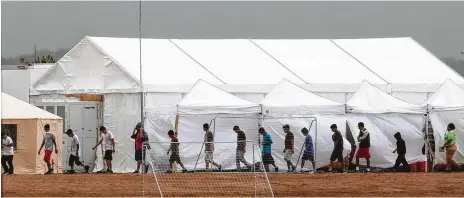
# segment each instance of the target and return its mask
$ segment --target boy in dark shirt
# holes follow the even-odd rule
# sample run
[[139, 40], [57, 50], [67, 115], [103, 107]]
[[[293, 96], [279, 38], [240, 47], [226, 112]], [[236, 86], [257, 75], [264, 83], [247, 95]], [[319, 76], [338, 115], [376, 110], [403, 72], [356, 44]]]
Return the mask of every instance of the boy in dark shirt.
[[294, 152], [294, 135], [290, 130], [290, 126], [287, 124], [283, 126], [283, 129], [286, 135], [285, 136], [285, 142], [284, 140], [285, 147], [283, 153], [285, 154], [284, 159], [285, 160], [287, 164], [288, 170], [287, 172], [292, 172], [294, 171], [296, 167], [292, 164], [292, 156]]
[[236, 158], [236, 163], [237, 171], [241, 173], [241, 169], [240, 162], [244, 163], [249, 169], [250, 169], [252, 165], [246, 161], [244, 157], [246, 150], [246, 136], [244, 132], [238, 127], [240, 126], [234, 126], [233, 129], [237, 134], [237, 139]]
[[393, 168], [395, 171], [399, 166], [400, 164], [404, 164], [403, 165], [407, 170], [409, 173], [410, 169], [408, 163], [405, 157], [406, 151], [406, 146], [405, 142], [402, 138], [400, 133], [398, 131], [394, 136], [397, 141], [397, 149], [394, 150], [393, 153], [397, 152], [398, 156], [396, 160], [396, 162]]
[[168, 155], [170, 151], [171, 153], [171, 155], [169, 161], [172, 169], [167, 172], [171, 172], [175, 170], [174, 162], [177, 162], [182, 168], [183, 169], [182, 172], [187, 172], [187, 170], [184, 166], [180, 159], [179, 152], [179, 143], [177, 138], [173, 130], [169, 130], [168, 133], [168, 135], [171, 139], [171, 144], [169, 149], [167, 152]]
[[[331, 171], [336, 167], [338, 168], [344, 162], [343, 159], [343, 138], [340, 132], [338, 131], [337, 126], [336, 124], [332, 124], [330, 127], [332, 131], [334, 134], [332, 135], [332, 139], [334, 142], [334, 148], [330, 158], [330, 166], [329, 171]], [[335, 166], [335, 165], [334, 161], [337, 160], [338, 162], [338, 166]]]

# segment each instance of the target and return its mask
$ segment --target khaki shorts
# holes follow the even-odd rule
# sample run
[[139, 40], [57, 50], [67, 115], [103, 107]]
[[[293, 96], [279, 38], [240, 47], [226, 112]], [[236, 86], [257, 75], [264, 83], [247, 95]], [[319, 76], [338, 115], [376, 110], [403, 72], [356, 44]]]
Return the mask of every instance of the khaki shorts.
[[457, 150], [457, 145], [455, 144], [446, 148], [446, 161], [448, 162], [452, 161], [453, 158], [455, 153]]

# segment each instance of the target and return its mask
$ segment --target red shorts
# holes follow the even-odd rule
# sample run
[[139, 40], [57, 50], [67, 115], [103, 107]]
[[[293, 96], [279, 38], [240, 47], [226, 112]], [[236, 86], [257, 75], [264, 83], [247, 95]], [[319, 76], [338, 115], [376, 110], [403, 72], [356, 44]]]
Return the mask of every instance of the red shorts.
[[355, 158], [371, 158], [369, 150], [369, 148], [359, 148], [356, 154]]
[[48, 150], [45, 150], [44, 161], [49, 162], [51, 158], [52, 151]]

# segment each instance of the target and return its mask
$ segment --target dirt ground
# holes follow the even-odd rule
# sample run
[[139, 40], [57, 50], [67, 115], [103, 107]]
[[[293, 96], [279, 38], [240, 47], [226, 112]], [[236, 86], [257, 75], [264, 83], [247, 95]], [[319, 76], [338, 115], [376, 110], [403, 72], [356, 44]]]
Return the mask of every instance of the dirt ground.
[[[268, 174], [269, 179], [275, 196], [285, 197], [290, 196], [414, 196], [455, 196], [464, 197], [464, 173], [371, 173], [365, 174], [357, 173], [349, 174]], [[153, 175], [145, 175], [145, 187], [144, 194], [142, 194], [142, 176], [138, 174], [58, 174], [56, 175], [18, 175], [2, 176], [2, 196], [11, 197], [11, 196], [20, 197], [26, 196], [31, 197], [57, 196], [64, 197], [70, 196], [91, 197], [124, 197], [159, 196], [159, 192]], [[268, 185], [264, 182], [265, 176], [260, 174], [256, 177], [249, 174], [213, 173], [180, 173], [178, 174], [161, 174], [158, 178], [165, 196], [253, 196], [255, 180], [257, 184], [258, 194], [262, 196], [270, 196]]]

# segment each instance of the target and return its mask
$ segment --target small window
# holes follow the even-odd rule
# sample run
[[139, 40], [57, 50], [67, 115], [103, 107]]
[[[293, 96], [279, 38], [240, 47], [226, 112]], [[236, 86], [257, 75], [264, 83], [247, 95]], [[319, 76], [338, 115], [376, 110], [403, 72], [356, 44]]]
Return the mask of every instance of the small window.
[[62, 125], [63, 129], [62, 129], [64, 133], [65, 129], [65, 125], [66, 121], [65, 114], [65, 106], [57, 106], [57, 115], [62, 118], [63, 118], [63, 123]]
[[46, 106], [46, 111], [51, 112], [49, 113], [55, 114], [55, 107], [53, 106]]
[[17, 125], [15, 124], [1, 124], [1, 128], [2, 132], [4, 132], [13, 140], [14, 150], [17, 150]]

